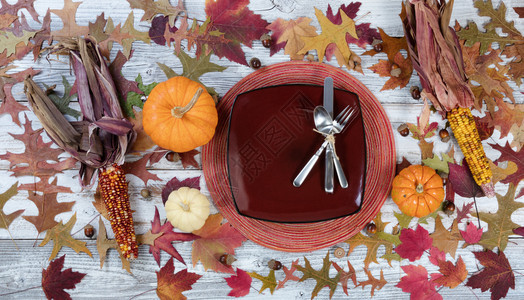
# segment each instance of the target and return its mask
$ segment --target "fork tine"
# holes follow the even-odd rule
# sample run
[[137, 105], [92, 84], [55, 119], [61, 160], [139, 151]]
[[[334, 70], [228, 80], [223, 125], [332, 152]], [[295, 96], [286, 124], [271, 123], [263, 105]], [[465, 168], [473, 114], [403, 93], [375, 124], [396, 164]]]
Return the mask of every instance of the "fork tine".
[[353, 109], [350, 109], [346, 111], [346, 112], [338, 122], [338, 124], [342, 126], [343, 128], [344, 124], [344, 121], [348, 119], [353, 113]]
[[336, 117], [334, 121], [340, 123], [340, 122], [344, 117], [344, 116], [346, 113], [350, 108], [350, 106], [347, 106], [347, 107], [343, 109], [344, 110], [340, 112]]
[[340, 130], [342, 131], [344, 130], [349, 121], [350, 120], [351, 120], [354, 115], [355, 115], [353, 109], [350, 114], [344, 119], [341, 125], [342, 129]]

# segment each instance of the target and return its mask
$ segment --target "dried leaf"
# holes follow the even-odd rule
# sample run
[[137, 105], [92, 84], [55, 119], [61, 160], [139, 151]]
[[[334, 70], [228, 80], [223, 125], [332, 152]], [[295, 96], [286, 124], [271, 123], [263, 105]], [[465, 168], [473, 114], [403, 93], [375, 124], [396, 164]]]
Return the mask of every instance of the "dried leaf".
[[338, 285], [340, 278], [341, 274], [339, 273], [334, 277], [330, 277], [329, 274], [331, 263], [329, 259], [329, 251], [323, 259], [323, 264], [321, 270], [315, 270], [311, 265], [308, 259], [304, 256], [305, 266], [297, 265], [297, 270], [303, 273], [303, 276], [299, 279], [300, 282], [304, 281], [308, 279], [313, 279], [317, 282], [312, 292], [311, 299], [317, 296], [319, 291], [325, 287], [329, 287], [330, 291], [329, 297], [332, 297]]
[[267, 276], [263, 276], [255, 272], [248, 272], [249, 276], [252, 278], [258, 279], [258, 280], [262, 281], [262, 286], [260, 289], [259, 293], [262, 293], [265, 289], [269, 289], [272, 295], [277, 285], [275, 276], [275, 272], [272, 268]]
[[305, 54], [297, 54], [305, 45], [301, 37], [312, 37], [317, 36], [316, 28], [310, 24], [312, 20], [306, 17], [300, 17], [295, 20], [286, 20], [279, 18], [266, 27], [272, 31], [272, 38], [276, 38], [276, 44], [281, 45], [284, 49], [284, 53], [290, 56], [291, 60], [302, 60]]
[[75, 18], [78, 7], [83, 2], [74, 2], [71, 0], [64, 0], [64, 6], [62, 10], [54, 9], [50, 10], [50, 12], [55, 14], [61, 18], [63, 24], [63, 28], [58, 31], [52, 31], [52, 36], [60, 39], [79, 36], [83, 36], [89, 32], [89, 26], [81, 26], [77, 24]]
[[249, 294], [251, 286], [252, 279], [249, 273], [237, 268], [236, 274], [226, 278], [225, 279], [229, 287], [233, 288], [232, 289], [227, 296], [236, 297], [243, 297]]
[[[392, 90], [398, 87], [403, 88], [408, 84], [412, 74], [413, 68], [411, 62], [409, 58], [404, 58], [400, 52], [394, 56], [393, 61], [385, 60], [381, 60], [376, 64], [368, 68], [375, 73], [379, 74], [380, 77], [389, 77], [389, 78], [384, 85], [380, 91], [388, 90]], [[394, 68], [401, 71], [399, 75], [393, 73]]]
[[179, 299], [183, 300], [188, 299], [181, 293], [192, 289], [192, 285], [198, 281], [202, 276], [195, 273], [189, 272], [185, 269], [175, 273], [173, 258], [170, 258], [166, 264], [157, 272], [157, 287], [156, 292], [158, 297], [162, 300], [166, 300]]
[[5, 0], [1, 0], [0, 3], [1, 4], [0, 9], [0, 15], [7, 14], [13, 15], [16, 16], [21, 9], [26, 9], [32, 17], [36, 22], [39, 22], [38, 17], [39, 16], [34, 7], [34, 1], [36, 0], [18, 0], [17, 3], [11, 4], [9, 3]]
[[107, 233], [106, 228], [101, 218], [100, 217], [99, 222], [97, 240], [97, 250], [99, 255], [100, 261], [100, 268], [102, 268], [106, 258], [107, 252], [110, 248], [117, 250], [121, 259], [122, 264], [122, 268], [131, 273], [130, 266], [130, 261], [124, 258], [121, 252], [117, 242], [115, 239], [107, 239]]
[[457, 206], [457, 215], [456, 220], [457, 224], [460, 224], [462, 220], [467, 219], [469, 214], [473, 208], [474, 202], [472, 201], [473, 202], [465, 203], [463, 204], [462, 208], [461, 208]]
[[63, 290], [68, 289], [76, 289], [76, 284], [80, 283], [86, 274], [78, 272], [75, 272], [70, 268], [62, 270], [64, 264], [65, 254], [59, 258], [51, 261], [47, 269], [42, 269], [42, 288], [45, 294], [48, 299], [64, 299], [71, 300], [70, 294]]
[[[166, 39], [164, 36], [164, 32], [167, 30], [172, 33], [174, 33], [179, 29], [175, 26], [169, 26], [168, 21], [168, 16], [157, 16], [152, 19], [151, 23], [151, 27], [149, 29], [148, 34], [149, 38], [155, 42], [155, 43], [163, 46], [166, 45]], [[168, 45], [174, 40], [172, 39], [168, 40]]]
[[17, 186], [18, 188], [18, 182], [14, 184], [13, 184], [9, 189], [4, 192], [0, 194], [0, 228], [2, 228], [8, 230], [8, 229], [10, 225], [13, 221], [15, 219], [25, 211], [22, 209], [13, 212], [7, 215], [3, 212], [3, 209], [8, 200], [14, 196], [18, 193]]
[[508, 36], [501, 36], [496, 33], [495, 29], [491, 29], [484, 32], [480, 31], [477, 26], [475, 22], [469, 21], [466, 28], [462, 28], [461, 30], [457, 32], [457, 35], [460, 39], [465, 41], [465, 46], [472, 47], [475, 43], [479, 42], [480, 44], [479, 52], [481, 55], [486, 53], [491, 47], [492, 43], [496, 42], [499, 46], [499, 49], [503, 50], [506, 45], [515, 43], [516, 42], [520, 42], [523, 40], [512, 38]]
[[155, 216], [151, 224], [152, 225], [151, 232], [153, 234], [162, 234], [161, 236], [155, 239], [153, 244], [150, 245], [149, 252], [152, 253], [155, 260], [160, 267], [160, 249], [166, 252], [179, 261], [185, 264], [184, 260], [177, 250], [176, 250], [172, 244], [173, 242], [182, 241], [190, 241], [194, 240], [199, 237], [192, 234], [175, 232], [173, 230], [174, 228], [171, 223], [166, 220], [164, 224], [161, 225], [158, 208], [155, 207]]
[[157, 14], [168, 16], [170, 25], [174, 26], [177, 16], [184, 11], [183, 3], [182, 0], [179, 0], [177, 6], [172, 6], [168, 0], [160, 0], [156, 1], [152, 0], [128, 0], [131, 8], [144, 10], [144, 14], [142, 17], [141, 21], [151, 21]]
[[455, 265], [451, 262], [447, 261], [439, 261], [439, 272], [443, 275], [433, 277], [432, 282], [448, 287], [452, 289], [456, 287], [460, 284], [467, 278], [468, 272], [465, 263], [460, 256]]
[[446, 254], [444, 251], [440, 251], [438, 248], [433, 246], [431, 249], [430, 249], [428, 258], [431, 263], [436, 266], [439, 266], [439, 263], [446, 260]]
[[406, 37], [392, 37], [385, 33], [385, 32], [382, 28], [378, 28], [380, 36], [380, 40], [382, 40], [382, 51], [378, 52], [373, 49], [367, 51], [362, 54], [367, 55], [373, 56], [379, 53], [386, 53], [387, 57], [388, 57], [388, 61], [393, 62], [398, 53], [400, 53], [400, 50], [408, 50], [408, 46], [406, 42]]
[[72, 248], [76, 253], [84, 252], [92, 257], [92, 255], [88, 248], [86, 247], [86, 243], [79, 240], [74, 239], [71, 235], [71, 231], [76, 222], [76, 212], [71, 218], [65, 225], [61, 222], [52, 228], [47, 231], [45, 237], [39, 246], [45, 246], [49, 241], [53, 240], [54, 243], [52, 252], [49, 261], [55, 258], [61, 248], [65, 246]]
[[486, 248], [491, 250], [496, 247], [503, 252], [507, 245], [509, 236], [513, 233], [513, 229], [517, 228], [520, 226], [513, 222], [511, 216], [517, 209], [524, 207], [524, 203], [518, 202], [515, 201], [515, 197], [516, 187], [511, 183], [505, 196], [496, 194], [498, 205], [498, 209], [496, 213], [479, 212], [480, 219], [488, 224], [488, 230], [483, 234], [479, 243]]
[[474, 288], [480, 288], [482, 292], [490, 290], [491, 294], [491, 299], [496, 300], [506, 297], [509, 288], [515, 289], [515, 276], [511, 267], [504, 253], [501, 250], [498, 255], [491, 251], [482, 251], [480, 252], [473, 252], [474, 255], [485, 268], [480, 271], [469, 278], [465, 285]]
[[285, 266], [283, 266], [283, 271], [285, 275], [284, 279], [278, 282], [277, 289], [283, 288], [288, 281], [298, 281], [301, 279], [295, 275], [294, 276], [294, 272], [297, 270], [297, 266], [299, 261], [298, 259], [294, 261], [293, 261], [290, 268], [289, 269]]
[[122, 74], [122, 68], [127, 61], [133, 56], [131, 51], [127, 59], [124, 55], [120, 50], [113, 61], [109, 66], [109, 70], [114, 81], [116, 85], [116, 89], [119, 94], [120, 104], [121, 102], [121, 107], [126, 107], [126, 103], [122, 103], [127, 101], [129, 92], [133, 92], [139, 94], [143, 93], [138, 87], [138, 83], [135, 81], [126, 79]]
[[193, 167], [198, 169], [199, 168], [199, 164], [197, 162], [194, 157], [201, 153], [197, 150], [189, 150], [191, 151], [180, 153], [178, 153], [180, 157], [180, 159], [182, 163], [183, 168], [185, 169], [190, 166], [194, 166]]
[[[354, 268], [351, 264], [349, 260], [347, 262], [349, 270], [347, 272], [335, 262], [332, 262], [333, 267], [337, 270], [338, 274], [340, 274], [339, 281], [342, 286], [343, 290], [346, 295], [348, 295], [348, 283], [349, 279], [351, 279], [355, 287], [359, 286], [357, 285], [356, 272]], [[372, 292], [373, 294], [374, 288], [374, 287], [373, 287]], [[363, 289], [365, 285], [362, 285]], [[297, 262], [298, 264], [298, 259]]]
[[139, 159], [135, 161], [131, 162], [125, 162], [123, 166], [124, 172], [127, 174], [131, 174], [136, 176], [139, 178], [147, 185], [150, 180], [157, 181], [162, 180], [155, 174], [150, 172], [147, 168], [148, 165], [155, 163], [155, 161], [151, 161], [158, 156], [154, 151], [150, 153], [146, 154]]
[[194, 267], [200, 260], [205, 270], [210, 269], [220, 272], [235, 274], [231, 266], [226, 266], [219, 261], [219, 257], [223, 254], [226, 253], [233, 256], [236, 248], [242, 245], [246, 238], [233, 227], [229, 223], [221, 224], [223, 217], [219, 214], [209, 215], [202, 229], [192, 232], [199, 237], [192, 243], [192, 261]]
[[7, 58], [16, 52], [16, 48], [19, 43], [23, 43], [25, 45], [30, 45], [29, 40], [35, 36], [36, 32], [32, 31], [27, 31], [23, 30], [23, 34], [20, 36], [15, 35], [11, 32], [7, 32], [3, 34], [0, 34], [0, 53], [6, 51]]
[[[183, 70], [181, 75], [199, 83], [205, 86], [200, 80], [201, 76], [207, 73], [214, 72], [221, 72], [228, 68], [210, 62], [210, 55], [202, 55], [196, 58], [192, 58], [187, 54], [185, 52], [181, 51], [177, 56], [182, 64]], [[206, 87], [206, 90], [213, 96], [218, 96], [218, 94], [213, 87]]]
[[450, 254], [454, 258], [458, 245], [459, 241], [462, 241], [462, 236], [459, 234], [458, 225], [455, 219], [452, 224], [451, 231], [448, 231], [443, 225], [440, 216], [435, 217], [435, 231], [430, 235], [433, 240], [433, 246], [437, 247], [440, 250]]
[[130, 116], [131, 118], [135, 118], [134, 110], [133, 106], [140, 107], [138, 108], [143, 108], [143, 97], [147, 97], [155, 86], [159, 83], [153, 82], [147, 85], [143, 84], [142, 78], [140, 74], [135, 78], [137, 85], [141, 92], [137, 93], [132, 91], [128, 93], [127, 98], [122, 108], [126, 116]]
[[18, 16], [16, 15], [12, 15], [8, 13], [2, 13], [4, 14], [0, 14], [0, 29], [3, 29], [9, 27], [14, 21], [18, 19]]
[[433, 158], [428, 158], [421, 161], [427, 166], [435, 170], [440, 171], [445, 173], [449, 173], [449, 168], [448, 163], [454, 163], [454, 159], [453, 157], [449, 157], [446, 153], [441, 153], [442, 158], [441, 159], [438, 155], [434, 155]]
[[[39, 234], [44, 231], [50, 229], [58, 224], [55, 220], [56, 215], [62, 213], [71, 211], [72, 208], [75, 202], [57, 202], [57, 193], [44, 192], [43, 194], [37, 194], [29, 191], [28, 199], [34, 203], [38, 209], [38, 216], [23, 216], [24, 219], [33, 224], [36, 228]], [[56, 180], [52, 184], [56, 184]]]
[[470, 222], [464, 231], [460, 230], [461, 235], [464, 240], [467, 244], [474, 244], [478, 243], [481, 239], [483, 232], [484, 231], [480, 228], [476, 228], [478, 227], [472, 222]]
[[168, 199], [169, 196], [172, 192], [177, 190], [182, 187], [187, 187], [196, 189], [200, 190], [200, 176], [196, 176], [198, 177], [187, 178], [182, 181], [181, 181], [175, 177], [168, 181], [165, 186], [162, 190], [162, 195], [161, 193], [163, 203], [165, 204]]
[[449, 175], [448, 180], [452, 183], [453, 189], [460, 196], [469, 198], [480, 197], [484, 196], [482, 190], [474, 180], [470, 170], [465, 160], [463, 160], [461, 165], [450, 163], [448, 164], [449, 168]]
[[507, 164], [506, 168], [498, 167], [500, 166], [496, 165], [490, 160], [490, 167], [494, 176], [492, 178], [493, 184], [495, 184], [500, 181], [505, 179], [508, 176], [513, 174], [518, 171], [518, 166], [512, 161], [508, 161]]
[[431, 143], [426, 142], [424, 139], [420, 139], [418, 144], [421, 151], [421, 156], [422, 160], [433, 157], [434, 156], [433, 151], [434, 142], [429, 142]]
[[374, 291], [377, 290], [381, 290], [384, 285], [388, 282], [384, 279], [383, 270], [380, 271], [380, 279], [376, 279], [367, 268], [364, 268], [364, 271], [368, 277], [368, 280], [359, 282], [357, 286], [357, 287], [361, 285], [363, 290], [365, 286], [370, 285], [371, 285], [371, 297], [375, 296], [374, 295]]
[[512, 183], [516, 186], [524, 177], [524, 151], [517, 152], [512, 149], [508, 142], [505, 143], [507, 144], [503, 147], [497, 144], [489, 144], [492, 148], [501, 152], [501, 156], [493, 162], [497, 164], [501, 162], [507, 161], [515, 163], [517, 167], [517, 171], [514, 173], [509, 175], [503, 180], [500, 181], [505, 184]]
[[7, 113], [10, 114], [12, 121], [19, 126], [21, 126], [21, 123], [19, 119], [19, 114], [20, 112], [28, 110], [28, 107], [17, 102], [14, 98], [11, 91], [14, 84], [11, 83], [3, 85], [2, 89], [4, 96], [2, 103], [0, 107], [0, 115]]
[[428, 231], [419, 225], [418, 224], [416, 230], [409, 228], [405, 228], [401, 230], [399, 238], [402, 243], [395, 248], [395, 252], [399, 254], [402, 258], [406, 258], [413, 262], [414, 261], [419, 259], [423, 255], [426, 250], [430, 249], [433, 241], [429, 235]]

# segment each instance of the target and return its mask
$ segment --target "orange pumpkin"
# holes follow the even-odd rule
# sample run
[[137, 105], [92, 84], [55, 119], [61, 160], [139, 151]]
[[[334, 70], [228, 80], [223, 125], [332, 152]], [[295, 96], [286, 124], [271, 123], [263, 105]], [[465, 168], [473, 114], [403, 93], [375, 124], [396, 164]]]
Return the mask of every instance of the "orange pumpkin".
[[391, 195], [393, 200], [398, 206], [403, 213], [409, 216], [422, 217], [436, 211], [441, 204], [445, 196], [442, 179], [432, 168], [420, 165], [411, 165], [400, 172], [393, 181]]
[[163, 148], [178, 152], [186, 152], [203, 145], [209, 142], [214, 135], [216, 126], [218, 122], [218, 115], [213, 98], [206, 92], [204, 87], [199, 83], [181, 76], [171, 78], [166, 81], [159, 83], [151, 92], [143, 108], [143, 126], [144, 130], [156, 144]]

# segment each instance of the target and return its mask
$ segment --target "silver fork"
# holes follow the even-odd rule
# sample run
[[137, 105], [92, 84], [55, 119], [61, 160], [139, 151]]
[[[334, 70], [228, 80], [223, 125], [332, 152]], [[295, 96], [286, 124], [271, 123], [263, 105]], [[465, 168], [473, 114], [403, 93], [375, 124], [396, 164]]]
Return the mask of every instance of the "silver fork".
[[[348, 188], [348, 182], [343, 170], [339, 159], [333, 147], [333, 157], [335, 169], [341, 186], [343, 188]], [[344, 119], [340, 121], [336, 119], [333, 122], [333, 126], [332, 131], [336, 134], [341, 133], [345, 129], [347, 124], [353, 119], [356, 114], [354, 114], [354, 109], [351, 109], [351, 112]], [[348, 105], [345, 110], [349, 108]]]
[[[320, 147], [310, 159], [303, 168], [293, 181], [293, 185], [296, 187], [300, 187], [304, 181], [307, 176], [310, 172], [317, 161], [320, 155], [323, 151], [328, 145], [329, 143], [328, 141], [324, 141], [324, 143]], [[345, 109], [338, 114], [333, 122], [334, 125], [337, 124], [337, 127], [333, 126], [333, 130], [337, 131], [334, 133], [339, 133], [343, 131], [344, 127], [348, 124], [349, 119], [350, 119], [354, 112], [353, 108], [348, 105]], [[340, 164], [340, 162], [337, 163]]]

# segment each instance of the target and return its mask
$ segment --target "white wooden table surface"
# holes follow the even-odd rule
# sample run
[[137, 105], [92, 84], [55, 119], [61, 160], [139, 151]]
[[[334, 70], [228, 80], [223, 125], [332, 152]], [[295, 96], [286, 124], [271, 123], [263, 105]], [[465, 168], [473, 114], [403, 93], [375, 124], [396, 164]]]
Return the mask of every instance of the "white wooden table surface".
[[[73, 210], [77, 216], [77, 222], [73, 232], [80, 230], [74, 237], [86, 241], [93, 257], [76, 253], [69, 248], [63, 248], [58, 255], [66, 254], [65, 267], [88, 274], [74, 290], [68, 290], [74, 299], [92, 298], [96, 299], [109, 298], [127, 299], [156, 286], [156, 273], [159, 269], [147, 247], [141, 246], [139, 259], [131, 263], [132, 275], [121, 269], [120, 259], [115, 251], [109, 251], [104, 267], [100, 270], [95, 239], [87, 239], [81, 229], [98, 214], [92, 204], [94, 190], [80, 190], [77, 178], [77, 170], [70, 170], [58, 176], [58, 183], [74, 190], [73, 194], [59, 194], [58, 201], [76, 201]], [[33, 225], [19, 216], [9, 228], [18, 250], [6, 230], [0, 229], [0, 293], [20, 290], [40, 284], [42, 267], [46, 269], [52, 246], [37, 247], [44, 234], [38, 235]], [[404, 156], [412, 163], [420, 163], [420, 152], [415, 139], [398, 135], [396, 128], [404, 122], [415, 123], [423, 105], [410, 96], [409, 88], [380, 91], [386, 79], [375, 74], [367, 68], [381, 59], [385, 59], [385, 53], [374, 56], [361, 56], [365, 74], [349, 71], [352, 75], [362, 81], [376, 96], [384, 107], [394, 128], [398, 159]], [[255, 271], [264, 275], [268, 272], [266, 261], [276, 259], [288, 266], [295, 260], [306, 256], [318, 270], [328, 250], [333, 260], [333, 251], [337, 247], [348, 249], [347, 243], [308, 253], [289, 253], [270, 250], [247, 240], [237, 251], [235, 266], [247, 271]], [[145, 83], [165, 80], [165, 76], [155, 62], [162, 62], [181, 74], [182, 67], [172, 48], [135, 42], [133, 58], [124, 66], [123, 72], [126, 78], [133, 79], [140, 73]], [[313, 6], [325, 11], [329, 2], [333, 8], [338, 8], [345, 1], [277, 0], [273, 2], [283, 4], [286, 9], [280, 10], [269, 0], [252, 0], [249, 7], [269, 22], [277, 18], [292, 19], [302, 16], [311, 17], [318, 29]], [[362, 22], [371, 22], [373, 27], [382, 27], [390, 36], [401, 36], [403, 33], [399, 17], [400, 1], [363, 1], [359, 14]], [[128, 175], [136, 232], [143, 233], [149, 230], [155, 207], [160, 208], [161, 218], [165, 217], [160, 196], [156, 194], [152, 199], [144, 199], [139, 193], [145, 184], [132, 175]], [[204, 276], [193, 285], [193, 289], [184, 293], [189, 299], [224, 299], [230, 290], [223, 278], [231, 275], [204, 270], [200, 263], [195, 267], [188, 264], [187, 269]], [[115, 24], [123, 23], [131, 10], [128, 3], [122, 0], [103, 1], [85, 0], [78, 9], [77, 24], [86, 25], [102, 12], [113, 18]], [[254, 71], [248, 67], [212, 56], [212, 62], [229, 68], [221, 73], [208, 73], [201, 78], [205, 84], [213, 87], [223, 96], [237, 81]], [[32, 55], [16, 62], [18, 71], [31, 67], [42, 71], [35, 79], [39, 83], [60, 85], [62, 74], [72, 83], [74, 79], [67, 64], [48, 62], [44, 59], [33, 62]], [[387, 285], [375, 292], [374, 299], [406, 299], [410, 296], [394, 286], [404, 274], [398, 262], [393, 262], [390, 268], [384, 259], [379, 259], [380, 264], [371, 263], [370, 270], [376, 278], [383, 269]], [[301, 282], [289, 282], [285, 288], [276, 290], [272, 297], [267, 289], [261, 295], [257, 291], [261, 286], [261, 281], [253, 280], [253, 288], [247, 298], [309, 299], [316, 282], [312, 280]], [[11, 137], [8, 133], [21, 133], [23, 129], [12, 123], [10, 115], [1, 115], [0, 120], [0, 152], [23, 152], [23, 145]], [[162, 159], [152, 170], [163, 180], [161, 184], [174, 177], [181, 179], [203, 175], [202, 171], [191, 167], [183, 170], [181, 163], [172, 163]], [[264, 66], [290, 60], [282, 51], [271, 57], [268, 50], [256, 41], [252, 49], [243, 47], [247, 60], [257, 56]], [[473, 20], [480, 24], [487, 19], [479, 17], [471, 1], [456, 0], [452, 18], [465, 25], [467, 20]], [[524, 273], [524, 241], [513, 236], [505, 252], [513, 269]], [[37, 215], [37, 210], [24, 191], [20, 191], [3, 209], [8, 214], [23, 207], [25, 216]], [[490, 295], [462, 285], [452, 290], [445, 288], [439, 291], [446, 299], [469, 298], [489, 299]], [[368, 279], [362, 269], [367, 248], [360, 246], [350, 256], [337, 260], [342, 267], [348, 258], [357, 271], [358, 281]], [[7, 160], [0, 162], [0, 191], [6, 191], [17, 179], [9, 174]], [[186, 1], [184, 6], [196, 19], [205, 19], [204, 0]], [[63, 1], [37, 0], [34, 7], [42, 18], [48, 9], [62, 9]], [[524, 276], [516, 274], [516, 289], [509, 291], [507, 299], [524, 299]], [[456, 252], [462, 256], [471, 273], [476, 271], [477, 264], [470, 248], [462, 249]], [[45, 296], [40, 288], [6, 297], [10, 299], [39, 299]], [[389, 198], [382, 209], [385, 221], [394, 221], [393, 212], [399, 210]], [[349, 298], [370, 298], [370, 286], [363, 288], [349, 288]], [[480, 198], [478, 202], [481, 211], [496, 211], [497, 205], [494, 199]], [[191, 243], [177, 243], [176, 248], [187, 262], [191, 260]], [[22, 84], [18, 84], [12, 89], [15, 99], [27, 106]], [[435, 153], [446, 152], [451, 145], [434, 137]], [[510, 9], [508, 13], [520, 31], [524, 33], [524, 22]], [[139, 30], [146, 31], [148, 23], [138, 23], [143, 11], [135, 10], [135, 25]], [[524, 226], [524, 209], [513, 215], [513, 222]], [[488, 157], [495, 160], [500, 153], [485, 145]], [[437, 268], [424, 259], [417, 263], [436, 273]], [[59, 29], [62, 21], [52, 13], [52, 29]], [[524, 104], [524, 97], [513, 83], [516, 101]], [[56, 220], [68, 221], [74, 212], [59, 214]], [[506, 0], [507, 7], [523, 6], [524, 2]], [[339, 287], [332, 299], [348, 298]], [[27, 112], [28, 117], [37, 128], [40, 124], [32, 112]], [[156, 298], [155, 291], [143, 294], [136, 299]], [[505, 194], [508, 186], [496, 184], [497, 193]], [[318, 296], [320, 300], [328, 297], [328, 289], [322, 289]], [[506, 139], [500, 139], [496, 130], [492, 142], [505, 143]], [[200, 184], [204, 194], [209, 195], [203, 176]], [[418, 77], [413, 76], [408, 86], [419, 85]], [[175, 260], [175, 268], [179, 270], [186, 267]], [[465, 200], [457, 195], [456, 202], [459, 207]], [[352, 50], [360, 54], [365, 50], [352, 46]], [[438, 116], [432, 114], [432, 120], [444, 123]], [[166, 263], [168, 255], [163, 253], [161, 265]], [[29, 24], [38, 27], [34, 21], [28, 18]], [[98, 219], [91, 223], [98, 228]], [[433, 223], [425, 227], [433, 230]], [[113, 56], [119, 47], [113, 48]], [[23, 182], [31, 182], [31, 177]]]

